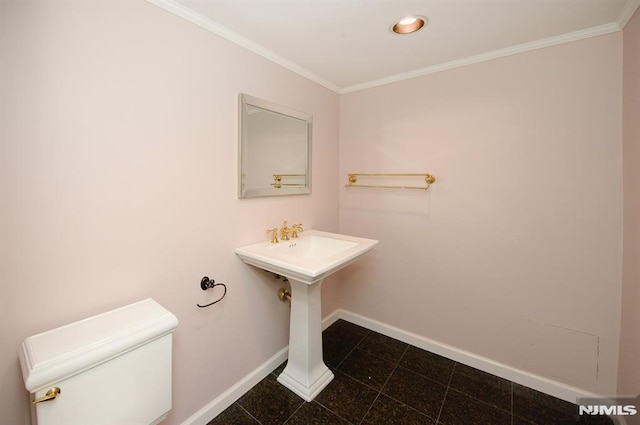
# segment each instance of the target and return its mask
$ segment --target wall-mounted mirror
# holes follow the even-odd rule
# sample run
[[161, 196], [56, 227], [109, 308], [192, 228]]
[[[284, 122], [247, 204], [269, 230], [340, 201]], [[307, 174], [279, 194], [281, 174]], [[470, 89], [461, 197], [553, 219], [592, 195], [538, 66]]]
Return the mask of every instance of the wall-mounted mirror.
[[310, 193], [311, 159], [311, 131], [312, 119], [311, 115], [241, 93], [239, 97], [239, 198], [301, 194]]

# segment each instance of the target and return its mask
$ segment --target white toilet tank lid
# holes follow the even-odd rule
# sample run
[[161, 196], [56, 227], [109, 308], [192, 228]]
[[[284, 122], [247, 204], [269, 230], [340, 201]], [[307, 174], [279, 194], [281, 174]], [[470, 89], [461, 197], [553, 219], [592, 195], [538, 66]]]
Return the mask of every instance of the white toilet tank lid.
[[46, 387], [136, 348], [173, 331], [178, 323], [177, 318], [155, 301], [149, 298], [132, 304], [26, 338], [19, 349], [19, 355], [25, 387], [30, 392], [35, 392]]

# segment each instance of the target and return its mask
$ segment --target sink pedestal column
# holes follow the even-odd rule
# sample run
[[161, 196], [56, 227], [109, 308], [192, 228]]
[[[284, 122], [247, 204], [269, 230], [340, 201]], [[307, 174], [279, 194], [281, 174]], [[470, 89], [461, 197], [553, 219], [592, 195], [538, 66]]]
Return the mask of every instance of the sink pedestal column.
[[322, 345], [321, 283], [308, 284], [289, 278], [291, 289], [291, 303], [289, 349], [287, 366], [277, 379], [281, 383], [308, 402], [312, 401], [329, 383], [335, 377], [323, 362]]

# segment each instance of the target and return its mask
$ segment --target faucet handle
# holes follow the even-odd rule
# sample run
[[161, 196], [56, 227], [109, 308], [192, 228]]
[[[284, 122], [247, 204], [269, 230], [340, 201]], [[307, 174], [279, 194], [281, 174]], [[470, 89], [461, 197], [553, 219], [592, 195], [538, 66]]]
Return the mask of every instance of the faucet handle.
[[302, 223], [298, 223], [300, 224], [293, 224], [291, 228], [292, 232], [291, 238], [298, 238], [298, 232], [303, 232]]
[[278, 243], [277, 235], [278, 231], [278, 229], [277, 228], [273, 228], [271, 229], [267, 229], [267, 233], [271, 233], [272, 235], [271, 243]]

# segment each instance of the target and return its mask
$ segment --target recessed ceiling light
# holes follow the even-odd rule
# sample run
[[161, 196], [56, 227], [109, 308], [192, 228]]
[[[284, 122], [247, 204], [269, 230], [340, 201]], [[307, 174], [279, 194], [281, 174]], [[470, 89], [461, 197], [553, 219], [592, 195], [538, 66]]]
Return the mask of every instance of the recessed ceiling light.
[[407, 34], [415, 32], [422, 28], [426, 23], [428, 21], [426, 17], [418, 16], [407, 16], [397, 21], [391, 28], [394, 33], [401, 34]]

